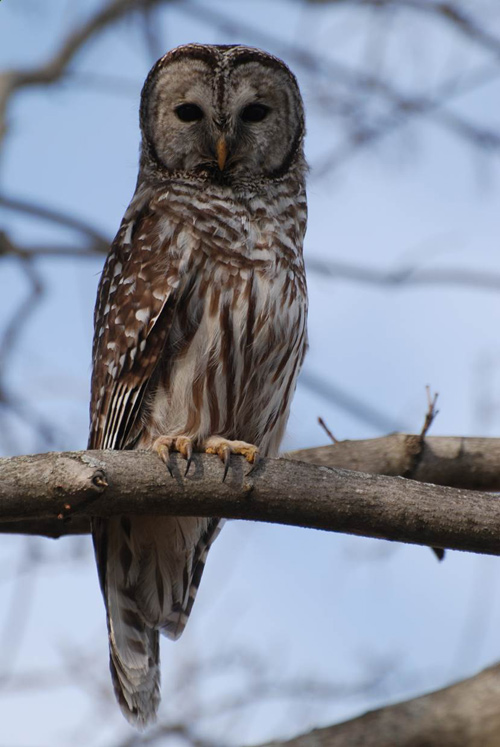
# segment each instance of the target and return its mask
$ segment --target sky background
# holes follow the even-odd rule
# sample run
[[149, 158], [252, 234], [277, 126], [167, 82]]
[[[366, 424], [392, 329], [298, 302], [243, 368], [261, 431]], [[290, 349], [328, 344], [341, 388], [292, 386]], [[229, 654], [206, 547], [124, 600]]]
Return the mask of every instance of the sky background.
[[[309, 225], [304, 254], [314, 260], [342, 262], [376, 270], [460, 268], [500, 275], [499, 228], [500, 169], [498, 151], [479, 152], [430, 117], [417, 118], [322, 175], [330, 154], [344, 139], [343, 119], [322, 106], [326, 93], [346, 94], [328, 66], [339, 63], [361, 70], [376, 64], [398, 88], [429, 94], [449, 74], [494, 64], [480, 49], [468, 46], [423, 14], [393, 16], [389, 28], [367, 11], [327, 3], [277, 2], [207, 2], [170, 4], [155, 18], [157, 54], [145, 43], [141, 19], [131, 19], [100, 35], [78, 55], [66, 80], [50, 89], [27, 89], [12, 100], [0, 168], [0, 192], [76, 215], [112, 238], [131, 197], [137, 174], [139, 95], [143, 80], [158, 55], [184, 42], [249, 43], [281, 56], [298, 75], [308, 114]], [[330, 686], [324, 698], [269, 698], [265, 703], [196, 721], [196, 728], [218, 742], [239, 745], [288, 736], [355, 715], [367, 709], [443, 686], [500, 659], [500, 587], [498, 559], [450, 552], [440, 565], [428, 549], [293, 528], [234, 522], [227, 525], [213, 548], [186, 635], [177, 644], [162, 641], [163, 717], [172, 719], [215, 708], [246, 691], [260, 666], [267, 682], [320, 681]], [[327, 438], [316, 422], [320, 414], [339, 439], [374, 437], [395, 429], [419, 432], [426, 412], [426, 384], [441, 395], [433, 435], [500, 435], [500, 291], [439, 285], [388, 288], [309, 272], [310, 348], [303, 373], [326, 381], [380, 413], [377, 424], [358, 417], [299, 382], [284, 447], [290, 449], [324, 444]], [[57, 540], [4, 537], [0, 549], [0, 747], [64, 747], [69, 743], [95, 747], [113, 747], [132, 734], [110, 695], [105, 621], [89, 537]], [[55, 449], [78, 449], [86, 447], [93, 307], [102, 258], [37, 261], [47, 291], [10, 359], [7, 384], [26, 406], [57, 426]], [[0, 69], [37, 65], [51, 55], [64, 34], [100, 5], [94, 2], [4, 0], [0, 4]], [[4, 210], [0, 227], [21, 245], [79, 245], [75, 233]], [[500, 81], [492, 81], [453, 101], [453, 111], [496, 128], [500, 126]], [[0, 325], [5, 325], [28, 291], [26, 280], [15, 260], [0, 257]], [[1, 447], [4, 454], [40, 451], [40, 438], [16, 416], [3, 412]], [[313, 76], [291, 53], [298, 48], [310, 49], [325, 65]], [[482, 2], [491, 32], [499, 27], [500, 9]], [[233, 22], [223, 29], [205, 14], [222, 13]], [[94, 693], [103, 692], [99, 708]]]

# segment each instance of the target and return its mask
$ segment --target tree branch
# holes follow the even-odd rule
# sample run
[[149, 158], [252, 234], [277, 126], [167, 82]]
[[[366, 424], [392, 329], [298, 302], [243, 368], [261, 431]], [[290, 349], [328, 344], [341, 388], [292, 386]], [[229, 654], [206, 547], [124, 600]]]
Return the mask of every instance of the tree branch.
[[497, 292], [500, 287], [500, 274], [493, 272], [486, 272], [465, 268], [449, 267], [423, 268], [413, 265], [398, 267], [387, 270], [360, 265], [356, 265], [346, 262], [309, 257], [306, 261], [307, 270], [323, 277], [329, 277], [335, 280], [345, 280], [392, 289], [397, 289], [413, 286], [455, 286]]
[[69, 526], [93, 515], [106, 516], [121, 514], [163, 514], [225, 517], [294, 525], [424, 545], [498, 555], [500, 551], [500, 502], [495, 495], [420, 483], [416, 481], [330, 468], [287, 459], [264, 459], [250, 473], [243, 459], [233, 458], [228, 481], [222, 482], [223, 468], [217, 458], [197, 453], [189, 477], [183, 478], [184, 461], [178, 456], [173, 479], [155, 454], [144, 451], [92, 451], [41, 454], [0, 460], [0, 529], [14, 521], [18, 532], [26, 519], [31, 527], [40, 518], [45, 530], [50, 519], [60, 526], [57, 536], [71, 532]]
[[[38, 218], [76, 231], [90, 240], [90, 247], [94, 253], [106, 254], [109, 249], [111, 239], [105, 236], [85, 221], [59, 210], [25, 200], [0, 194], [0, 206], [12, 211]], [[0, 256], [8, 254], [28, 254], [28, 249], [21, 253], [15, 246], [9, 245], [7, 236], [3, 231], [0, 235]]]
[[127, 14], [132, 11], [159, 4], [166, 0], [110, 0], [84, 23], [76, 28], [69, 32], [51, 58], [44, 64], [25, 70], [8, 70], [0, 74], [0, 141], [5, 133], [6, 112], [12, 93], [25, 87], [53, 84], [60, 80], [65, 74], [74, 58], [89, 40]]
[[285, 742], [273, 742], [259, 747], [424, 747], [496, 747], [500, 742], [500, 663], [471, 678], [446, 688], [408, 701], [369, 712], [358, 718], [326, 728], [318, 729]]
[[410, 477], [415, 481], [471, 490], [500, 491], [500, 439], [465, 437], [426, 437], [422, 445], [419, 435], [395, 433], [384, 437], [362, 440], [350, 440], [340, 441], [333, 445], [295, 451], [286, 456], [297, 460], [319, 465], [381, 475]]

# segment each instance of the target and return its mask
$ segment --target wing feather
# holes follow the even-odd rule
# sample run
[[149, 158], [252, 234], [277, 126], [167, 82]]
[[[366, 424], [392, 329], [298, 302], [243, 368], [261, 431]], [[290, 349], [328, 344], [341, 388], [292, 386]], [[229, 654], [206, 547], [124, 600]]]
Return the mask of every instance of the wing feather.
[[161, 232], [161, 223], [166, 221], [165, 215], [143, 208], [135, 220], [126, 215], [106, 261], [99, 288], [95, 314], [96, 324], [93, 349], [92, 418], [88, 448], [99, 449], [103, 448], [124, 449], [135, 439], [141, 426], [139, 415], [150, 380], [161, 359], [172, 325], [175, 309], [183, 288], [175, 269], [169, 261], [168, 245], [152, 252], [151, 247]]

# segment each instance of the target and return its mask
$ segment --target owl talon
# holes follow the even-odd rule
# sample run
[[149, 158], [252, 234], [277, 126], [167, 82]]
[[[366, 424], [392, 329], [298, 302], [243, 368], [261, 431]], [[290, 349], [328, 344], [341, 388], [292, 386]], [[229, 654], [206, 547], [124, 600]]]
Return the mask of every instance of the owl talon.
[[187, 476], [192, 462], [193, 448], [192, 440], [188, 437], [180, 436], [175, 439], [174, 446], [175, 450], [182, 455], [182, 456], [186, 461], [186, 468], [184, 473], [184, 477]]
[[166, 466], [172, 478], [174, 477], [170, 461], [170, 451], [173, 444], [173, 440], [169, 438], [165, 437], [158, 437], [154, 443], [152, 448], [159, 456]]
[[184, 473], [184, 477], [188, 477], [187, 476], [189, 472], [192, 461], [193, 450], [191, 442], [190, 441], [186, 448], [186, 452], [184, 455], [186, 459], [186, 468]]
[[172, 466], [171, 459], [170, 449], [166, 448], [163, 456], [160, 455], [165, 464], [167, 469], [169, 473], [172, 478], [174, 477]]
[[222, 481], [224, 483], [226, 479], [228, 472], [230, 464], [231, 449], [228, 446], [223, 447], [221, 459], [224, 465], [224, 471]]
[[165, 464], [171, 476], [174, 477], [171, 459], [171, 452], [175, 451], [179, 453], [185, 458], [187, 463], [184, 476], [187, 476], [192, 462], [193, 449], [192, 440], [188, 437], [181, 436], [177, 437], [161, 436], [154, 441], [152, 448], [160, 457]]
[[231, 454], [238, 454], [244, 456], [249, 463], [255, 464], [258, 459], [259, 452], [257, 446], [241, 441], [229, 440], [219, 436], [211, 436], [204, 443], [203, 448], [207, 454], [217, 454], [224, 465], [224, 472], [222, 482], [226, 479], [230, 464], [230, 460]]
[[[251, 461], [251, 466], [247, 473], [246, 472], [246, 476], [250, 476], [256, 469], [259, 463], [261, 458], [259, 453], [258, 451], [254, 454], [253, 459], [252, 463]], [[247, 461], [249, 461], [248, 458]]]

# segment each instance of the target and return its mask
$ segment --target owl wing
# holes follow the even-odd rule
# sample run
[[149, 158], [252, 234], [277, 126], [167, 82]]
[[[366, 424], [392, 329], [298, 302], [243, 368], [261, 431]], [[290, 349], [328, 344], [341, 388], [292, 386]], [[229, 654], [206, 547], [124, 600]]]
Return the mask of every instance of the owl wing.
[[125, 219], [109, 253], [100, 282], [96, 304], [91, 405], [91, 424], [88, 449], [130, 449], [140, 436], [141, 426], [139, 415], [147, 388], [162, 356], [166, 341], [172, 327], [175, 311], [187, 281], [183, 281], [168, 261], [168, 245], [157, 248], [159, 229], [164, 216], [145, 207], [135, 219]]

